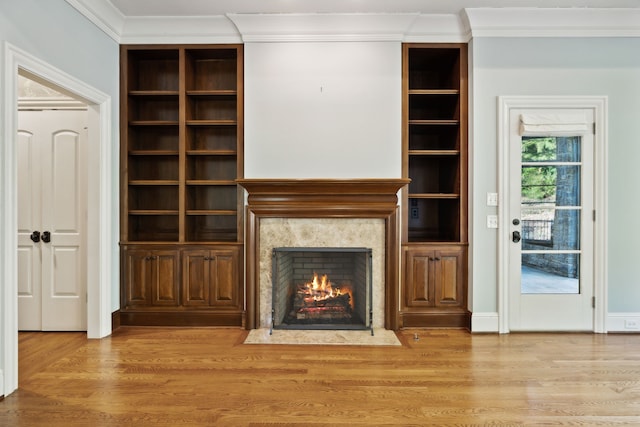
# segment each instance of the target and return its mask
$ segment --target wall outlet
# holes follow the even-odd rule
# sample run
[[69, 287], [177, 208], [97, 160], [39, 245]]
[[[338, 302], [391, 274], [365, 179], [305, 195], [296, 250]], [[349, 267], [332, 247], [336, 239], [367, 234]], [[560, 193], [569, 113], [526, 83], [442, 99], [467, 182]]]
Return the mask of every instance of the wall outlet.
[[487, 228], [491, 228], [496, 229], [498, 228], [498, 216], [496, 215], [487, 215]]
[[624, 324], [624, 328], [627, 329], [640, 329], [640, 321], [635, 319], [625, 319]]
[[419, 211], [417, 207], [412, 207], [411, 210], [411, 218], [414, 219], [418, 219], [419, 217]]

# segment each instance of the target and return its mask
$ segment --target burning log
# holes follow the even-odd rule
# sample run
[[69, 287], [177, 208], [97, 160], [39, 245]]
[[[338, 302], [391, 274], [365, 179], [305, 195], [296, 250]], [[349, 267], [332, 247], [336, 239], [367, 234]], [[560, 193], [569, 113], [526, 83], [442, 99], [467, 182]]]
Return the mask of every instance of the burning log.
[[347, 322], [351, 320], [352, 316], [352, 310], [351, 291], [348, 287], [344, 289], [332, 287], [325, 274], [320, 281], [317, 274], [314, 274], [314, 278], [312, 282], [297, 286], [293, 299], [290, 317], [299, 320], [314, 322], [329, 323], [336, 322]]
[[351, 312], [344, 307], [337, 306], [335, 307], [311, 307], [299, 309], [296, 313], [296, 320], [324, 320], [339, 321], [350, 320], [352, 316]]

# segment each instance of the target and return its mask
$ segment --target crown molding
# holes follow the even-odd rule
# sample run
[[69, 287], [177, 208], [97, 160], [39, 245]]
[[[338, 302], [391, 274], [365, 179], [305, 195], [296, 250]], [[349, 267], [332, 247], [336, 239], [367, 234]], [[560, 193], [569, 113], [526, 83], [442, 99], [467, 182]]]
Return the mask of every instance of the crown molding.
[[235, 25], [226, 16], [218, 15], [213, 16], [173, 17], [130, 17], [126, 19], [121, 37], [121, 44], [159, 44], [182, 43], [188, 44], [207, 43], [242, 43], [242, 37]]
[[324, 14], [230, 14], [226, 15], [236, 26], [241, 34], [243, 42], [273, 42], [346, 41], [402, 41], [408, 29], [419, 14], [415, 13], [395, 14], [338, 13], [328, 13]]
[[71, 6], [88, 19], [95, 25], [115, 41], [121, 43], [121, 36], [126, 18], [109, 0], [64, 0]]
[[463, 10], [467, 17], [472, 38], [481, 37], [640, 37], [640, 9], [631, 8], [621, 9], [585, 8], [471, 8]]
[[65, 0], [69, 4], [117, 42], [121, 44], [210, 43], [346, 41], [462, 42], [466, 42], [475, 37], [640, 37], [640, 8], [468, 8], [457, 14], [384, 13], [256, 14], [229, 14], [225, 15], [172, 17], [166, 16], [125, 16], [107, 0]]
[[471, 36], [471, 32], [465, 14], [420, 14], [414, 21], [410, 28], [405, 33], [403, 41], [408, 42], [461, 43], [468, 42]]

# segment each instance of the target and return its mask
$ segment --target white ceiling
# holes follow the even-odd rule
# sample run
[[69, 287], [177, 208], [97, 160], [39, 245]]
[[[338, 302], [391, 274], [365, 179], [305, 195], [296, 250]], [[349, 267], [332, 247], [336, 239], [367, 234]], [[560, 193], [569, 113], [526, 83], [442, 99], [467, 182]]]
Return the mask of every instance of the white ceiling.
[[223, 15], [227, 13], [410, 13], [417, 12], [425, 14], [458, 14], [462, 9], [471, 8], [535, 7], [540, 8], [640, 8], [640, 0], [102, 0], [113, 4], [125, 17], [144, 16], [204, 16]]

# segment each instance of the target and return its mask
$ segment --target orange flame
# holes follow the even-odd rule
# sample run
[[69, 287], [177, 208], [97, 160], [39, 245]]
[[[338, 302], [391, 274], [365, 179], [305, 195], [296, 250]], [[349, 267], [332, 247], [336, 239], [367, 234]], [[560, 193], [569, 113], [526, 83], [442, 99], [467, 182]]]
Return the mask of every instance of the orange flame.
[[350, 304], [353, 309], [353, 296], [351, 286], [345, 285], [338, 287], [334, 287], [326, 275], [323, 275], [319, 278], [318, 274], [314, 272], [314, 276], [312, 281], [305, 284], [306, 288], [306, 296], [305, 301], [309, 302], [316, 301], [321, 301], [347, 294], [350, 296]]

